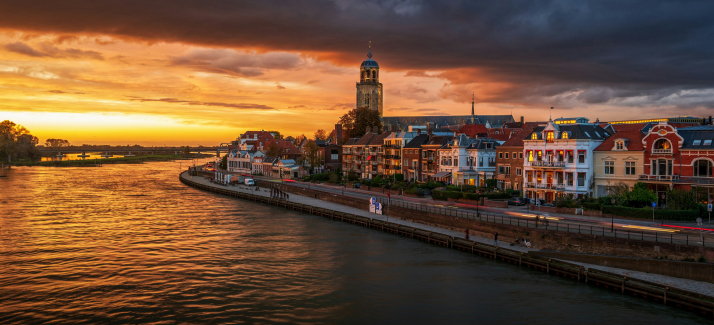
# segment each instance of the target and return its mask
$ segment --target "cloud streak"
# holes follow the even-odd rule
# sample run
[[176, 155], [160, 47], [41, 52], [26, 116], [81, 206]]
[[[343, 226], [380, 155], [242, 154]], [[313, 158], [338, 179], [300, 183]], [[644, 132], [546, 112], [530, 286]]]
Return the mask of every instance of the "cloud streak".
[[175, 98], [161, 98], [157, 99], [143, 98], [131, 98], [130, 101], [149, 102], [160, 102], [180, 104], [184, 104], [192, 106], [213, 106], [231, 108], [245, 110], [273, 110], [276, 108], [261, 104], [239, 103], [208, 102], [198, 101], [182, 100]]

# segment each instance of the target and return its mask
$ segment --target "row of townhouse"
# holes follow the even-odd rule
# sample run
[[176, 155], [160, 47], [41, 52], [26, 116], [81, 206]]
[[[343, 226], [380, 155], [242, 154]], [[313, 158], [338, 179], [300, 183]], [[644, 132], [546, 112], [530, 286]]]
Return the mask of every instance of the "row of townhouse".
[[404, 180], [426, 182], [435, 180], [453, 184], [483, 184], [485, 179], [493, 178], [495, 173], [495, 150], [500, 143], [494, 139], [470, 137], [460, 131], [474, 128], [469, 125], [454, 129], [461, 135], [455, 138], [454, 131], [447, 129], [431, 129], [431, 125], [425, 127], [411, 126], [404, 131], [386, 131], [381, 133], [375, 128], [369, 128], [363, 137], [350, 139], [342, 146], [343, 161], [343, 172], [346, 176], [352, 171], [364, 179], [370, 179], [378, 175], [388, 177], [397, 174], [403, 174]]
[[280, 159], [277, 157], [266, 157], [264, 152], [258, 151], [243, 151], [235, 149], [228, 153], [227, 162], [227, 170], [230, 172], [239, 173], [245, 175], [259, 175], [277, 178], [290, 179], [294, 179], [306, 176], [306, 171], [295, 163], [295, 159]]
[[707, 203], [714, 198], [714, 129], [711, 125], [698, 125], [688, 122], [670, 122], [666, 121], [622, 124], [591, 123], [585, 118], [573, 118], [552, 120], [529, 131], [525, 130], [517, 133], [497, 148], [497, 162], [496, 177], [500, 188], [522, 189], [525, 197], [542, 199], [550, 203], [565, 195], [580, 197], [587, 195], [597, 197], [610, 195], [616, 186], [624, 184], [631, 188], [638, 182], [644, 182], [658, 196], [658, 205], [667, 204], [667, 189], [694, 190], [700, 203]]

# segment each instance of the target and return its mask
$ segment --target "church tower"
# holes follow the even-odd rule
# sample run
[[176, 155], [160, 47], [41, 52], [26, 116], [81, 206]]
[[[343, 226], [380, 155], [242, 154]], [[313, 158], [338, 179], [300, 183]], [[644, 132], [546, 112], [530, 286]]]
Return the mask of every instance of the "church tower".
[[383, 87], [381, 83], [379, 83], [379, 67], [376, 61], [372, 60], [371, 47], [371, 41], [368, 52], [368, 59], [362, 62], [360, 69], [360, 81], [356, 85], [357, 90], [356, 99], [356, 108], [366, 107], [378, 111], [380, 118], [383, 116]]

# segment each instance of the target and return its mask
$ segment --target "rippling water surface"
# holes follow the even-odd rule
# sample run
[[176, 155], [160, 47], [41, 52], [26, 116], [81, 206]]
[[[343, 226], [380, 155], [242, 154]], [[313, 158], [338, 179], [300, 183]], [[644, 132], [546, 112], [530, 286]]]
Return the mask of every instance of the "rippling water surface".
[[683, 311], [507, 264], [344, 223], [207, 193], [185, 186], [178, 181], [179, 163], [168, 162], [137, 165], [111, 165], [100, 168], [18, 168], [4, 172], [10, 177], [0, 178], [0, 323], [274, 323], [503, 323], [554, 324], [711, 323], [708, 319]]

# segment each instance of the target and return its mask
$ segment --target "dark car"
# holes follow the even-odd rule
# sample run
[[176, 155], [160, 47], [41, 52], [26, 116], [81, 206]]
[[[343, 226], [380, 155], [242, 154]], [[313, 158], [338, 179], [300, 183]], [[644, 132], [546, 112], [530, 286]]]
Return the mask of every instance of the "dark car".
[[353, 188], [360, 188], [360, 183], [353, 183]]
[[508, 205], [511, 205], [522, 206], [526, 204], [526, 200], [524, 198], [516, 197], [512, 197], [512, 198], [508, 200]]
[[552, 203], [543, 203], [542, 206], [545, 207], [554, 207], [556, 206]]

